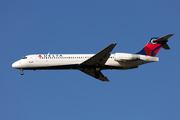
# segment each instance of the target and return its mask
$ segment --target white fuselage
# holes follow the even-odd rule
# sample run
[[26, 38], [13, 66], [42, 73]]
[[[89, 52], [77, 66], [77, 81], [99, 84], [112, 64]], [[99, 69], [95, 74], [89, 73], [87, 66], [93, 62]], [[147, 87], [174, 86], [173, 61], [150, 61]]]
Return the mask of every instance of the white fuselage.
[[[13, 67], [17, 69], [31, 70], [42, 69], [42, 70], [47, 69], [77, 69], [83, 67], [83, 66], [79, 65], [83, 62], [94, 56], [96, 54], [36, 54], [32, 55], [28, 55], [21, 59], [13, 63], [12, 66]], [[132, 54], [124, 53], [117, 53], [115, 54], [111, 54], [110, 56], [103, 67], [102, 70], [107, 69], [128, 69], [137, 68], [139, 65], [151, 62], [155, 62], [159, 60], [158, 57], [154, 57], [143, 55]], [[130, 55], [134, 55], [138, 56], [138, 60], [137, 58], [136, 60], [126, 57]], [[119, 59], [119, 54], [121, 55]]]
[[101, 70], [110, 69], [122, 69], [120, 70], [138, 68], [138, 66], [147, 63], [159, 61], [159, 57], [154, 57], [158, 52], [161, 48], [168, 49], [170, 49], [166, 42], [168, 38], [172, 36], [174, 34], [170, 34], [160, 38], [152, 37], [146, 46], [138, 52], [134, 54], [124, 53], [120, 53], [110, 54], [114, 48], [117, 44], [118, 43], [113, 43], [108, 46], [96, 54], [44, 54], [40, 54], [28, 55], [17, 61], [12, 64], [12, 68], [20, 69], [20, 74], [23, 75], [23, 70], [30, 70], [61, 69], [77, 69], [83, 72], [84, 73], [102, 81], [107, 81], [108, 83], [109, 79], [105, 76], [104, 76]]

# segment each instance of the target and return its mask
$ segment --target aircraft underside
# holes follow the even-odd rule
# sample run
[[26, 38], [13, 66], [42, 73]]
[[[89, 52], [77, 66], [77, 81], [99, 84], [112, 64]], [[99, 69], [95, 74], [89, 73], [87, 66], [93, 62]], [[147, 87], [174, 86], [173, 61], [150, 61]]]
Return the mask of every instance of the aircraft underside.
[[[76, 64], [74, 65], [66, 65], [54, 66], [50, 66], [38, 67], [34, 67], [30, 68], [32, 67], [27, 68], [23, 68], [23, 70], [57, 70], [60, 69], [58, 70], [63, 69], [90, 69], [97, 68], [93, 66], [88, 66], [84, 67], [86, 66], [83, 66]], [[127, 68], [112, 66], [105, 65], [105, 66], [101, 68], [99, 67], [96, 67], [101, 69], [101, 70], [110, 69], [121, 69], [119, 70], [123, 69], [122, 70]]]

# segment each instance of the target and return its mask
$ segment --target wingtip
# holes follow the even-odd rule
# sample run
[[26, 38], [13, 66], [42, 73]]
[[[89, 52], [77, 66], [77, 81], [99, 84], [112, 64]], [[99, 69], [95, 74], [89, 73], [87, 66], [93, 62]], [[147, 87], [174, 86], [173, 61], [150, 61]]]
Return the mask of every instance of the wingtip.
[[173, 33], [168, 35], [170, 36], [170, 37], [174, 35]]
[[102, 81], [105, 82], [110, 82], [110, 81], [105, 75], [104, 78]]
[[175, 34], [169, 34], [163, 37], [166, 39], [168, 39], [174, 35]]
[[113, 43], [111, 44], [116, 45], [118, 43]]

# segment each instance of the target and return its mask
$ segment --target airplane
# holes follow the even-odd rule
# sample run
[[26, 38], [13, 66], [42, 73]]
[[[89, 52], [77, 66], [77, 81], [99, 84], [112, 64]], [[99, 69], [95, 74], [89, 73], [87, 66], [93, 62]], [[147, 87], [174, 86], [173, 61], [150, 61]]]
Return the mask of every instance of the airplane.
[[109, 82], [108, 78], [102, 74], [101, 70], [113, 69], [122, 70], [138, 68], [138, 66], [143, 64], [160, 61], [158, 57], [155, 57], [159, 50], [162, 48], [169, 50], [170, 48], [167, 43], [169, 38], [175, 34], [169, 34], [161, 38], [155, 37], [151, 38], [147, 44], [145, 45], [143, 49], [138, 52], [133, 54], [127, 53], [120, 53], [110, 54], [113, 49], [116, 45], [118, 43], [113, 43], [108, 46], [101, 51], [96, 54], [44, 54], [38, 54], [28, 55], [17, 61], [12, 64], [12, 68], [20, 69], [20, 74], [23, 75], [23, 70], [43, 70], [71, 69], [76, 69], [81, 71], [99, 80]]

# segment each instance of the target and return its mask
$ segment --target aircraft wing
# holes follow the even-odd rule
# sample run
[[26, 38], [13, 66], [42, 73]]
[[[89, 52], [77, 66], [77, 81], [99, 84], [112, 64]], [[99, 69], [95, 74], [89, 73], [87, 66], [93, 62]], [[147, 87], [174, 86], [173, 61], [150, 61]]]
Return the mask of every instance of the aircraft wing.
[[79, 65], [86, 66], [94, 66], [99, 65], [100, 66], [104, 66], [104, 65], [109, 57], [110, 55], [110, 53], [113, 49], [117, 43], [114, 43], [110, 45], [101, 51], [90, 58]]
[[97, 80], [98, 78], [99, 80], [109, 82], [108, 78], [101, 73], [100, 71], [96, 72], [94, 71], [96, 70], [91, 70], [81, 69], [81, 71], [91, 76], [96, 78], [96, 74], [98, 76]]
[[110, 45], [98, 53], [93, 56], [87, 60], [80, 64], [83, 67], [80, 70], [85, 73], [100, 80], [105, 81], [109, 81], [107, 77], [104, 76], [101, 72], [101, 70], [105, 64], [108, 59], [110, 55], [110, 53], [116, 45], [118, 43], [114, 43]]

